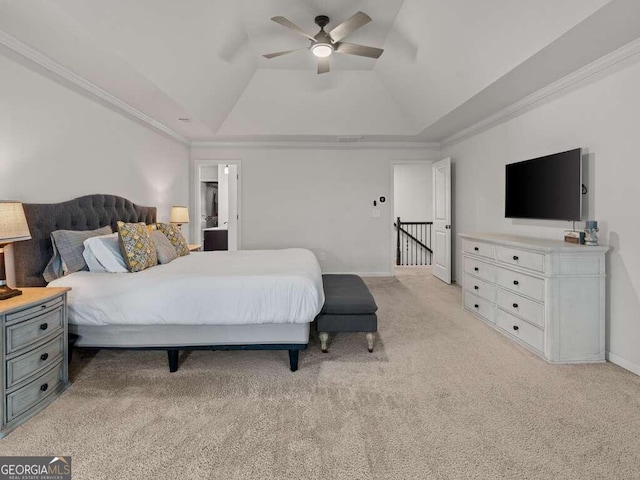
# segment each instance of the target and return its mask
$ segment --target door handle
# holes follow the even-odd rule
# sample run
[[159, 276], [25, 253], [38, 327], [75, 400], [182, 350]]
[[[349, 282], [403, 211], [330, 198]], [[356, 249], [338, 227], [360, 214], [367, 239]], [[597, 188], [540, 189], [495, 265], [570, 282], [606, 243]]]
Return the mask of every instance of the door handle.
[[445, 225], [445, 229], [451, 229], [451, 225]]

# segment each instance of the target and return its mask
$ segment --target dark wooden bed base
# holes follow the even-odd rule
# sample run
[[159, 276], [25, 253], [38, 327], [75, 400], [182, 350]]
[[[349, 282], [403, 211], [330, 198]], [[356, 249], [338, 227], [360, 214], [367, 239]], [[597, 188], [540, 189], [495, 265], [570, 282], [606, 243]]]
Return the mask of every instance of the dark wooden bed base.
[[[77, 198], [66, 202], [54, 204], [23, 204], [32, 239], [24, 242], [17, 242], [14, 246], [16, 269], [16, 282], [18, 286], [46, 286], [42, 273], [52, 255], [51, 233], [56, 230], [92, 230], [110, 224], [115, 232], [118, 220], [129, 222], [143, 222], [150, 224], [156, 223], [156, 208], [140, 206], [124, 198], [112, 195], [98, 194]], [[249, 345], [175, 346], [129, 347], [77, 347], [95, 350], [105, 349], [122, 350], [166, 350], [168, 354], [170, 372], [177, 372], [179, 351], [200, 350], [288, 350], [291, 371], [297, 371], [299, 351], [307, 348], [307, 344], [247, 344]]]

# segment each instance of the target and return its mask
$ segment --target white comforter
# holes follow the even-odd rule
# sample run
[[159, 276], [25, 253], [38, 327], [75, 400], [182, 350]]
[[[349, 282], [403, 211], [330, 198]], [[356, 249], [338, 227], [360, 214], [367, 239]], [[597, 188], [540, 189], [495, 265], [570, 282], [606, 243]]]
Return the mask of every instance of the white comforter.
[[217, 325], [299, 323], [310, 323], [320, 311], [324, 302], [321, 270], [313, 253], [303, 249], [223, 252], [196, 252], [165, 265], [160, 265], [138, 273], [103, 273], [77, 272], [51, 282], [48, 286], [57, 287], [64, 286], [73, 288], [69, 293], [69, 323], [81, 325], [139, 325], [160, 324], [183, 325]]

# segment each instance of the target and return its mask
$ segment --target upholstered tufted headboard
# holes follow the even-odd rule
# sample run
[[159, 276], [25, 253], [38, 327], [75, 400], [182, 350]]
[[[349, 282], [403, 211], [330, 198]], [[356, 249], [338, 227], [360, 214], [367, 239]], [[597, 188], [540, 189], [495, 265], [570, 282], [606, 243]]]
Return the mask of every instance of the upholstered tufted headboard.
[[50, 238], [51, 233], [56, 230], [92, 230], [108, 225], [115, 231], [118, 221], [156, 223], [156, 207], [141, 207], [121, 197], [110, 195], [97, 194], [82, 197], [62, 203], [52, 204], [23, 204], [32, 239], [28, 241], [14, 243], [14, 252], [16, 275], [16, 284], [21, 287], [36, 286], [46, 286], [42, 273], [52, 255], [52, 244]]

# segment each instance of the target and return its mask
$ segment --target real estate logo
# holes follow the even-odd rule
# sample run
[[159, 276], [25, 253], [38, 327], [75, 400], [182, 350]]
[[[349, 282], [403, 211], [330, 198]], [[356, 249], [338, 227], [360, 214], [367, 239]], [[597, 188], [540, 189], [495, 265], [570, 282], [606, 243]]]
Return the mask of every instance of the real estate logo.
[[0, 480], [71, 480], [71, 456], [48, 456], [44, 457], [36, 456], [31, 457], [0, 457]]

